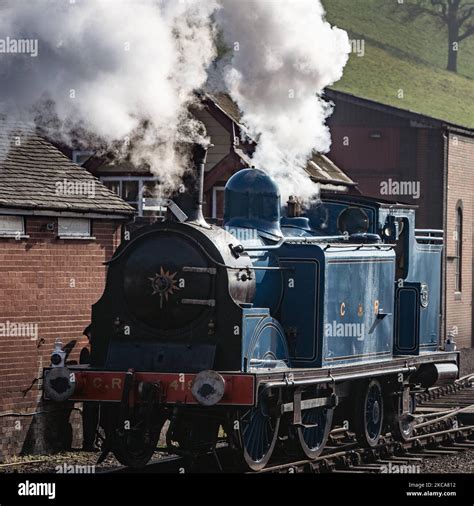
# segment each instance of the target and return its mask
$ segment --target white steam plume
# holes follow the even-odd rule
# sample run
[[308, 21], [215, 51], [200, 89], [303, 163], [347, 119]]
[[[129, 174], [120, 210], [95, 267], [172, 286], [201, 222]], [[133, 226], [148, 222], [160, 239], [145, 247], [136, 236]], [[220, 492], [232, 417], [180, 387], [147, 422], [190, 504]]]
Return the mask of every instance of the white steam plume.
[[26, 117], [52, 129], [49, 133], [59, 135], [62, 141], [80, 140], [87, 144], [90, 140], [118, 153], [130, 155], [131, 161], [139, 165], [145, 163], [169, 185], [174, 185], [184, 169], [185, 161], [181, 147], [187, 143], [203, 140], [203, 126], [189, 116], [188, 107], [193, 100], [193, 92], [201, 87], [207, 79], [206, 69], [215, 56], [214, 37], [211, 17], [216, 7], [214, 0], [162, 0], [136, 1], [78, 0], [74, 2], [47, 0], [0, 0], [0, 34], [1, 38], [37, 40], [37, 56], [8, 52], [0, 55], [0, 110], [11, 116]]
[[215, 16], [227, 45], [232, 51], [232, 59], [224, 71], [224, 79], [231, 96], [238, 104], [243, 114], [242, 122], [248, 127], [250, 136], [257, 139], [258, 143], [253, 159], [256, 166], [269, 172], [279, 183], [284, 199], [293, 193], [310, 200], [318, 190], [316, 186], [311, 184], [307, 175], [302, 169], [314, 151], [327, 152], [330, 147], [330, 136], [325, 120], [332, 111], [331, 106], [321, 98], [322, 89], [340, 79], [350, 51], [349, 39], [346, 32], [330, 25], [325, 21], [323, 7], [318, 0], [243, 0], [236, 6], [234, 0], [220, 0], [221, 8]]
[[258, 144], [254, 158], [255, 165], [268, 171], [278, 180], [284, 197], [294, 193], [309, 199], [316, 190], [302, 169], [313, 151], [326, 152], [331, 144], [325, 121], [332, 109], [321, 97], [322, 89], [340, 78], [350, 50], [347, 34], [324, 21], [324, 12], [319, 0], [125, 0], [76, 0], [72, 2], [56, 0], [0, 0], [0, 38], [37, 40], [37, 56], [3, 51], [0, 55], [0, 110], [14, 117], [33, 119], [59, 140], [69, 144], [75, 141], [112, 151], [120, 157], [130, 156], [131, 162], [138, 166], [148, 164], [167, 186], [175, 186], [187, 164], [187, 144], [206, 141], [203, 125], [190, 115], [188, 107], [195, 100], [194, 93], [205, 85], [208, 69], [215, 56], [215, 20], [233, 54], [223, 76], [229, 92], [243, 112], [243, 121]]

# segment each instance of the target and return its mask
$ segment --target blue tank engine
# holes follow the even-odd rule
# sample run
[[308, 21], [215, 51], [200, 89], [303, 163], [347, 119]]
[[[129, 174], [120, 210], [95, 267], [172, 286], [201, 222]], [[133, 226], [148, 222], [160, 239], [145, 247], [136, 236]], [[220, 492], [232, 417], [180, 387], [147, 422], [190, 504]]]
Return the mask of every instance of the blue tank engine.
[[[111, 450], [124, 465], [142, 467], [152, 454], [164, 429], [169, 452], [193, 456], [214, 451], [221, 426], [229, 446], [251, 470], [261, 470], [276, 452], [312, 459], [321, 455], [333, 424], [345, 420], [362, 445], [374, 447], [385, 430], [401, 440], [409, 438], [412, 430], [413, 393], [437, 383], [454, 381], [458, 374], [458, 352], [443, 348], [440, 331], [442, 230], [416, 229], [415, 208], [352, 195], [328, 195], [302, 209], [296, 198], [289, 199], [283, 216], [278, 185], [265, 172], [252, 168], [239, 170], [226, 184], [224, 228], [209, 224], [201, 217], [202, 193], [188, 209], [177, 209], [177, 204], [169, 200], [170, 218], [140, 229], [120, 246], [109, 263], [105, 292], [93, 308], [90, 328], [91, 364], [78, 366], [66, 363], [58, 350], [53, 351], [52, 366], [44, 370], [44, 397], [59, 402], [70, 400], [101, 403], [100, 423], [106, 435], [101, 458]], [[202, 186], [203, 156], [199, 161]], [[131, 429], [122, 429], [125, 419]]]

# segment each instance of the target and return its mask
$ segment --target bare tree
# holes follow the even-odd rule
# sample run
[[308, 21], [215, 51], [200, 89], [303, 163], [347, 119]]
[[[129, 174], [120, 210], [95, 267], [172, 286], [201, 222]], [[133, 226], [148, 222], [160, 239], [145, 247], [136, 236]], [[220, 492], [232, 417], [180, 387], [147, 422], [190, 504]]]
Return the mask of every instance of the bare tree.
[[407, 4], [408, 14], [412, 19], [418, 17], [426, 15], [436, 18], [440, 26], [447, 26], [448, 32], [448, 55], [447, 70], [457, 72], [457, 60], [459, 45], [461, 41], [474, 34], [474, 1], [466, 0], [413, 0]]

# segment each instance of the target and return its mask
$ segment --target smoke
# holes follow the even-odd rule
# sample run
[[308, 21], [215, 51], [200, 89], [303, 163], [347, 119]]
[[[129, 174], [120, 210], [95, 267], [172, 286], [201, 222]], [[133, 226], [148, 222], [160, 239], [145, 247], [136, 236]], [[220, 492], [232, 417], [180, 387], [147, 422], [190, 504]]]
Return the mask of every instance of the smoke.
[[204, 87], [216, 56], [217, 31], [231, 52], [214, 67], [221, 71], [220, 82], [240, 107], [249, 135], [259, 142], [252, 160], [256, 166], [267, 171], [277, 179], [284, 197], [294, 193], [309, 199], [316, 192], [303, 168], [314, 151], [327, 152], [330, 146], [330, 137], [325, 121], [332, 108], [321, 96], [323, 89], [340, 78], [350, 50], [347, 34], [327, 24], [320, 0], [219, 0], [0, 0], [0, 110], [12, 117], [35, 121], [50, 138], [69, 145], [99, 148], [104, 152], [112, 152], [119, 161], [126, 159], [139, 167], [148, 165], [169, 190], [176, 186], [189, 162], [189, 145], [195, 142], [208, 143], [204, 126], [189, 113], [189, 106], [196, 101], [194, 93]]
[[188, 113], [188, 106], [195, 100], [194, 91], [202, 87], [207, 78], [206, 69], [215, 56], [214, 37], [211, 16], [217, 6], [213, 0], [161, 0], [157, 1], [87, 0], [57, 1], [51, 0], [7, 1], [0, 2], [0, 31], [3, 43], [3, 52], [0, 56], [0, 109], [11, 117], [32, 120], [55, 140], [69, 144], [101, 146], [104, 151], [113, 151], [118, 158], [127, 158], [138, 166], [149, 165], [152, 172], [156, 173], [166, 185], [175, 186], [186, 165], [189, 143], [206, 141], [204, 127]]
[[270, 1], [266, 0], [244, 0], [236, 9], [234, 0], [220, 0], [222, 7], [215, 16], [226, 44], [232, 51], [230, 60], [224, 68], [224, 82], [233, 99], [237, 102], [243, 114], [242, 121], [248, 129], [248, 134], [259, 142], [252, 160], [256, 166], [269, 172], [279, 183], [284, 199], [293, 193], [310, 200], [319, 189], [312, 184], [303, 169], [314, 151], [325, 152], [329, 151], [331, 140], [325, 121], [332, 111], [331, 105], [322, 99], [323, 89], [340, 79], [350, 51], [350, 45], [346, 31], [330, 26], [324, 19], [324, 11], [319, 0]]

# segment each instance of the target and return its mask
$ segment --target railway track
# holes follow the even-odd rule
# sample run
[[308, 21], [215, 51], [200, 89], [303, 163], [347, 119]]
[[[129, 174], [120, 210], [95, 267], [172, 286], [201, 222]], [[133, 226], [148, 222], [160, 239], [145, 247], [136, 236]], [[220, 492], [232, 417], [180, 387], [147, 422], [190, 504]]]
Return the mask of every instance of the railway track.
[[[383, 436], [375, 448], [363, 448], [359, 446], [353, 433], [342, 427], [336, 427], [331, 431], [327, 445], [322, 455], [312, 460], [304, 459], [290, 462], [287, 457], [276, 455], [272, 463], [259, 473], [303, 473], [307, 472], [320, 473], [376, 473], [393, 472], [395, 465], [398, 472], [411, 472], [427, 458], [436, 458], [474, 449], [474, 373], [459, 379], [452, 385], [432, 388], [416, 394], [415, 428], [412, 437], [403, 442], [394, 440], [390, 433]], [[176, 456], [164, 456], [158, 460], [150, 463], [139, 472], [161, 473], [212, 472], [249, 472], [234, 464], [229, 448], [223, 445], [213, 454], [207, 455], [197, 461], [191, 462], [184, 457]], [[119, 468], [108, 472], [119, 473], [132, 472], [127, 468]]]
[[413, 436], [404, 442], [396, 441], [390, 433], [383, 436], [377, 447], [368, 449], [359, 447], [350, 431], [338, 428], [332, 431], [326, 449], [320, 457], [312, 461], [306, 460], [290, 463], [277, 463], [264, 469], [263, 473], [280, 472], [324, 472], [347, 473], [381, 473], [396, 465], [399, 470], [404, 466], [417, 466], [426, 458], [435, 458], [453, 454], [474, 448], [474, 375], [468, 375], [456, 381], [453, 385], [437, 387], [416, 394], [415, 426]]
[[470, 374], [458, 380], [452, 385], [431, 388], [427, 392], [419, 393], [416, 398], [417, 404], [417, 412], [421, 417], [424, 413], [426, 417], [440, 415], [444, 412], [449, 411], [453, 406], [457, 406], [459, 410], [457, 414], [458, 420], [464, 424], [474, 423], [474, 410], [471, 408], [474, 403], [474, 374]]

